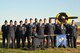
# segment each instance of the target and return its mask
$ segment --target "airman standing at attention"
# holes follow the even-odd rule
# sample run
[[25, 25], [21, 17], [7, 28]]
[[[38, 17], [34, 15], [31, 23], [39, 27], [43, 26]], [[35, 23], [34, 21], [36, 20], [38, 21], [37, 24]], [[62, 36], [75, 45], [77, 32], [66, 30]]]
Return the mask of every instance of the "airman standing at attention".
[[74, 20], [72, 20], [71, 29], [71, 38], [70, 36], [71, 42], [71, 48], [76, 48], [77, 46], [76, 42], [77, 38], [77, 32], [76, 34], [77, 30], [77, 25], [76, 25]]
[[43, 22], [44, 28], [44, 46], [46, 42], [46, 36], [48, 35], [47, 32], [47, 21], [45, 17], [44, 19], [44, 24]]
[[54, 33], [55, 27], [53, 23], [52, 24], [52, 19], [49, 19], [49, 23], [47, 25], [48, 31], [47, 29], [48, 36], [46, 37], [47, 41], [47, 46], [46, 44], [47, 48], [48, 48], [50, 44], [50, 39], [51, 41], [51, 47], [54, 48], [54, 35], [53, 37]]
[[[6, 19], [3, 26], [2, 24], [2, 29], [1, 27], [2, 33], [2, 43], [4, 49], [5, 47], [5, 39], [9, 39], [8, 38], [8, 24], [6, 23], [8, 23]], [[9, 40], [7, 40], [7, 41], [8, 41]]]
[[70, 47], [70, 35], [71, 31], [70, 33], [71, 28], [70, 30], [70, 24], [67, 23], [67, 21], [66, 19], [64, 25], [66, 28], [66, 32], [67, 42], [67, 46]]
[[17, 31], [18, 33], [17, 26], [17, 21], [14, 21], [14, 25], [15, 33], [15, 40], [17, 41], [18, 36]]
[[[25, 19], [25, 23], [23, 25], [26, 29], [25, 33], [24, 37], [25, 35], [24, 40], [25, 38], [25, 42], [26, 44], [26, 40], [28, 36], [28, 21], [29, 20]], [[25, 45], [25, 44], [24, 43], [24, 45]]]
[[17, 43], [17, 47], [20, 48], [20, 38], [22, 41], [22, 48], [26, 47], [25, 46], [25, 35], [26, 29], [24, 25], [23, 26], [23, 21], [21, 19], [20, 23], [21, 24], [17, 26], [18, 30], [18, 36]]
[[10, 40], [12, 40], [12, 47], [15, 48], [15, 28], [13, 24], [13, 22], [14, 21], [10, 20], [10, 25], [8, 27], [8, 49], [10, 46]]
[[[55, 28], [54, 34], [56, 34], [54, 35], [60, 34], [60, 24], [58, 23], [58, 19], [55, 19], [55, 24], [54, 22]], [[56, 47], [56, 36], [54, 36], [54, 44]]]
[[33, 24], [33, 20], [34, 19], [30, 18], [30, 23], [28, 25], [28, 37], [27, 35], [28, 41], [28, 48], [32, 48], [30, 47], [32, 46], [30, 42], [31, 42], [32, 36], [31, 38], [32, 34], [34, 25]]
[[44, 50], [44, 46], [43, 42], [44, 38], [44, 25], [42, 23], [42, 19], [40, 19], [38, 24], [37, 27], [37, 31], [39, 38], [40, 47], [43, 51]]

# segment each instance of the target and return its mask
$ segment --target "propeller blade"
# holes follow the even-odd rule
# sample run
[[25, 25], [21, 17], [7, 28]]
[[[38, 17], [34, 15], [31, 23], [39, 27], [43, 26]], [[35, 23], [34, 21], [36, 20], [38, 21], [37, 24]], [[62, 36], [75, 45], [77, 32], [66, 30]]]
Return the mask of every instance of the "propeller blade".
[[72, 17], [68, 17], [68, 19], [77, 19], [79, 17], [74, 17], [76, 16]]
[[58, 19], [55, 17], [48, 17], [51, 19]]

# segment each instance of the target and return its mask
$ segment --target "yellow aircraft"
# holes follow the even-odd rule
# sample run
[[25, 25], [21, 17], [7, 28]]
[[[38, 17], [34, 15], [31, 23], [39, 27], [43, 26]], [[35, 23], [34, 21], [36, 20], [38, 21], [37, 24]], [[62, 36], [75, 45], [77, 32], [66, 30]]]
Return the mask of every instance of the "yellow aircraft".
[[[50, 19], [58, 19], [58, 23], [65, 22], [66, 19], [68, 24], [70, 23], [70, 19], [77, 19], [79, 17], [75, 16], [68, 16], [68, 14], [64, 12], [59, 12], [61, 13], [58, 13], [56, 17], [50, 17]], [[80, 26], [78, 26], [78, 30], [80, 31]]]

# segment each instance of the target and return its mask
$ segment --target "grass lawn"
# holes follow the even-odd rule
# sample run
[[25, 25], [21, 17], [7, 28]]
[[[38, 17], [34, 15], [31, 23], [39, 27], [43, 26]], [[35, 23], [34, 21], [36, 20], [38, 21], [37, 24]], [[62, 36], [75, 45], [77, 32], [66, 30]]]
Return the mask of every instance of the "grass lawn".
[[[10, 49], [2, 48], [2, 43], [1, 45], [2, 39], [0, 34], [0, 53], [80, 53], [80, 46], [77, 46], [76, 50], [75, 48], [53, 48], [55, 49], [51, 48], [50, 48], [43, 50], [38, 49], [34, 51], [30, 50], [15, 49], [9, 48]], [[80, 39], [80, 36], [77, 38]]]
[[76, 48], [78, 49], [72, 48], [53, 48], [55, 49], [50, 48], [43, 50], [38, 49], [34, 51], [27, 50], [15, 49], [6, 49], [0, 48], [0, 53], [80, 53], [80, 47]]

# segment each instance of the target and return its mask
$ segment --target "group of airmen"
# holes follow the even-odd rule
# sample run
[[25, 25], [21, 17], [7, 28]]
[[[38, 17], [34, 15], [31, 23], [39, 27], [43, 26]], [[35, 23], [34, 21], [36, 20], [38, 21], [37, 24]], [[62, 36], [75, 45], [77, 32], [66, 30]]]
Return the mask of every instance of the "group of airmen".
[[[44, 24], [41, 18], [38, 23], [38, 19], [36, 18], [35, 17], [35, 21], [33, 24], [33, 20], [34, 19], [30, 18], [30, 22], [29, 24], [27, 19], [25, 19], [25, 23], [23, 23], [22, 19], [19, 23], [19, 26], [17, 23], [17, 21], [15, 21], [14, 20], [14, 25], [12, 20], [10, 20], [9, 25], [6, 19], [3, 26], [2, 24], [2, 29], [1, 27], [2, 31], [2, 44], [4, 49], [6, 47], [5, 40], [7, 40], [7, 48], [11, 48], [10, 47], [12, 41], [12, 48], [17, 48], [15, 47], [19, 48], [23, 47], [21, 48], [25, 48], [25, 47], [34, 49], [39, 48], [44, 49], [45, 48], [49, 48], [51, 45], [52, 48], [56, 47], [56, 34], [66, 34], [67, 44], [68, 47], [74, 48], [78, 47], [76, 45], [77, 34], [76, 33], [77, 29], [77, 25], [76, 25], [74, 20], [72, 20], [71, 24], [67, 24], [67, 20], [66, 19], [64, 23], [63, 21], [60, 25], [58, 22], [58, 19], [55, 19], [55, 23], [52, 22], [52, 19], [49, 19], [49, 23], [47, 23], [47, 19], [45, 17], [44, 20]], [[27, 43], [26, 45], [26, 41], [27, 39]]]

